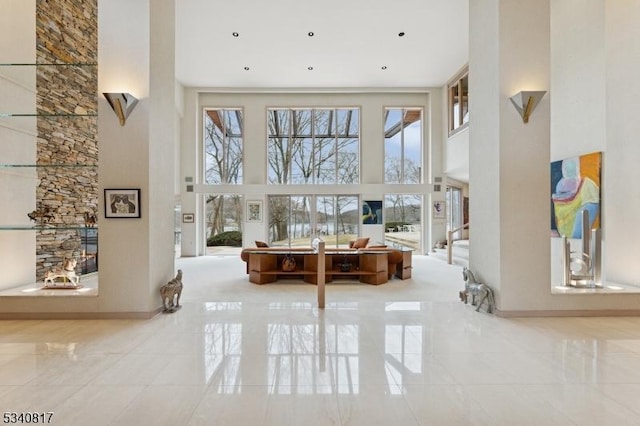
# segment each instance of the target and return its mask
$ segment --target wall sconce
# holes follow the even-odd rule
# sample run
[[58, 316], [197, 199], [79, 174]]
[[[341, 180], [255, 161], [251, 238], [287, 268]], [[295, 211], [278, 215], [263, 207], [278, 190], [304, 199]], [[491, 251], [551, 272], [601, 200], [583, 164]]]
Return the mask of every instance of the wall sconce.
[[521, 91], [509, 98], [520, 115], [522, 116], [524, 123], [528, 123], [529, 117], [532, 112], [542, 98], [546, 93], [546, 91]]
[[121, 126], [124, 126], [126, 120], [134, 108], [138, 101], [134, 96], [128, 93], [102, 93], [111, 106], [118, 118]]

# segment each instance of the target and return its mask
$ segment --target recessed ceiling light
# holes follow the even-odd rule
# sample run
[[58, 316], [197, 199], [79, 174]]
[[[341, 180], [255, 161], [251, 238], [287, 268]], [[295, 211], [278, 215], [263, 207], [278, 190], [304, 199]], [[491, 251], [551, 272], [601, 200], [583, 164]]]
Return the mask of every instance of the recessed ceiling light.
[[245, 66], [244, 69], [245, 70], [247, 71], [251, 69], [247, 66]]
[[310, 67], [309, 65], [308, 70], [310, 70], [310, 71], [314, 69], [311, 65]]
[[308, 32], [308, 36], [311, 37], [315, 36], [314, 35], [314, 32]]
[[234, 32], [231, 34], [235, 37], [238, 37], [239, 35], [239, 33], [238, 32]]
[[386, 64], [385, 66], [382, 66], [381, 68], [382, 70], [386, 70], [387, 68]]
[[400, 32], [398, 35], [399, 37], [403, 37], [405, 34], [405, 32]]

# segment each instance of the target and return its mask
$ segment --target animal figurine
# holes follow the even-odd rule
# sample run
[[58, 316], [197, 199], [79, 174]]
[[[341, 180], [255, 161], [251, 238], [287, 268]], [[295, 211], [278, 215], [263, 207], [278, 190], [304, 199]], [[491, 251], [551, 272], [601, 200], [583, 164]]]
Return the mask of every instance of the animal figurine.
[[475, 289], [474, 288], [475, 294], [479, 298], [479, 302], [477, 302], [477, 306], [476, 311], [479, 311], [483, 303], [486, 301], [487, 305], [486, 312], [488, 313], [492, 313], [495, 305], [494, 295], [493, 294], [493, 290], [487, 285], [483, 283], [479, 283]]
[[76, 275], [75, 268], [77, 264], [77, 260], [73, 258], [65, 258], [63, 263], [62, 268], [54, 269], [47, 271], [45, 275], [44, 281], [45, 287], [56, 287], [58, 286], [55, 280], [58, 278], [63, 278], [64, 282], [62, 283], [62, 287], [70, 287], [66, 284], [67, 280], [72, 283], [73, 287], [77, 287], [79, 282], [80, 277]]
[[84, 215], [85, 227], [93, 227], [96, 225], [97, 221], [97, 216], [93, 213], [87, 212], [84, 213]]
[[[471, 294], [471, 304], [476, 307], [476, 311], [479, 311], [483, 303], [486, 301], [487, 305], [487, 313], [493, 312], [495, 301], [492, 289], [486, 284], [477, 282], [473, 273], [467, 267], [463, 267], [463, 277], [465, 281], [465, 290], [460, 292], [460, 297], [467, 305], [468, 297]], [[475, 301], [478, 296], [479, 302]]]
[[471, 290], [471, 289], [476, 287], [478, 283], [475, 276], [471, 270], [465, 266], [462, 270], [462, 277], [464, 280], [464, 298], [460, 294], [460, 298], [465, 304], [469, 301], [469, 296], [471, 296], [471, 303], [474, 307], [476, 304], [476, 300], [475, 296]]
[[174, 278], [160, 288], [160, 293], [162, 298], [163, 308], [163, 312], [167, 313], [171, 313], [181, 308], [179, 304], [180, 299], [183, 287], [182, 280], [182, 271], [183, 270], [179, 269], [175, 278]]
[[54, 215], [49, 206], [45, 206], [37, 209], [26, 215], [34, 222], [42, 224], [47, 223], [51, 220], [54, 219]]

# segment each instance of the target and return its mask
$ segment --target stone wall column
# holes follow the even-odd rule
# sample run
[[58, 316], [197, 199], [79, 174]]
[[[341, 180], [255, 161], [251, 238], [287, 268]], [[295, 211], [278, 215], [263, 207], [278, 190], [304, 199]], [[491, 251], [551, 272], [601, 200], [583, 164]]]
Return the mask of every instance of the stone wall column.
[[40, 209], [48, 208], [52, 213], [51, 230], [36, 231], [36, 280], [41, 280], [45, 272], [51, 268], [59, 266], [65, 257], [72, 257], [82, 261], [82, 249], [80, 231], [76, 229], [59, 230], [54, 227], [80, 227], [84, 225], [84, 213], [96, 214], [98, 204], [98, 191], [97, 96], [97, 55], [98, 47], [97, 24], [97, 0], [53, 0], [36, 2], [36, 107], [37, 114], [37, 167], [36, 207]]

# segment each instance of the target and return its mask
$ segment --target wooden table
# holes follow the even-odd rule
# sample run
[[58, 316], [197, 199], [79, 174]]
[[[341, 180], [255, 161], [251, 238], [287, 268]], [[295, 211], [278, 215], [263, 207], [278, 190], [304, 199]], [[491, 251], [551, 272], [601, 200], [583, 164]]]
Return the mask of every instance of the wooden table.
[[[319, 254], [309, 251], [296, 251], [291, 253], [285, 250], [279, 251], [252, 251], [249, 255], [249, 281], [256, 284], [271, 283], [283, 278], [298, 278], [313, 284], [318, 284], [319, 271], [324, 271], [326, 283], [338, 278], [356, 278], [361, 282], [376, 285], [388, 282], [388, 252], [381, 250], [368, 250], [364, 249], [356, 251], [334, 251], [324, 254], [321, 259]], [[287, 272], [282, 271], [281, 261], [287, 255], [293, 255], [296, 260], [296, 270]], [[349, 271], [342, 271], [339, 266], [345, 260], [353, 266]]]

